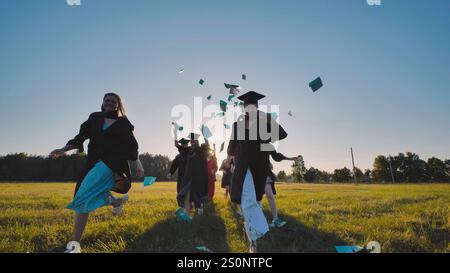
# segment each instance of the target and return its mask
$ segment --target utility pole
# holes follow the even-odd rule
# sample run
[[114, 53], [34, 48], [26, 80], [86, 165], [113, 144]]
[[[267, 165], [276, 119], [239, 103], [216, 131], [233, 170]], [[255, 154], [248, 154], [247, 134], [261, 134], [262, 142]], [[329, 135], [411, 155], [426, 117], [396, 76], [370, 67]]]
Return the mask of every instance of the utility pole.
[[355, 169], [354, 159], [352, 147], [351, 148], [352, 163], [353, 167], [354, 178], [354, 182], [355, 184], [359, 183], [357, 181]]

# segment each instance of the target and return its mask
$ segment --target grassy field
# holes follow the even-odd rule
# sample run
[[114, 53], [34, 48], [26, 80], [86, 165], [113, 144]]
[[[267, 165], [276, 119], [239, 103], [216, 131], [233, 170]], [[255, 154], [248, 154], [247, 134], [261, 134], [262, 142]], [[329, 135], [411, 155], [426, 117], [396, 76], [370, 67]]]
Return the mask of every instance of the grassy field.
[[[259, 243], [259, 252], [335, 252], [334, 245], [364, 244], [372, 240], [380, 242], [383, 252], [450, 252], [450, 184], [412, 185], [316, 185], [279, 183], [277, 202], [281, 217], [289, 222], [286, 226], [269, 232]], [[215, 252], [247, 252], [248, 250], [241, 220], [217, 184], [216, 196], [213, 203], [208, 205], [203, 216], [195, 217], [192, 223], [177, 222], [173, 214], [176, 207], [175, 194], [175, 183], [160, 183], [144, 188], [139, 184], [134, 184], [123, 216], [113, 218], [110, 207], [101, 208], [91, 215], [82, 243], [83, 252], [195, 252], [195, 246], [205, 245]], [[74, 187], [73, 183], [25, 183], [21, 184], [3, 183], [0, 187], [0, 252], [62, 252], [66, 243], [71, 239], [72, 225], [72, 212], [64, 208], [70, 202]], [[271, 220], [266, 199], [263, 203], [267, 219]]]

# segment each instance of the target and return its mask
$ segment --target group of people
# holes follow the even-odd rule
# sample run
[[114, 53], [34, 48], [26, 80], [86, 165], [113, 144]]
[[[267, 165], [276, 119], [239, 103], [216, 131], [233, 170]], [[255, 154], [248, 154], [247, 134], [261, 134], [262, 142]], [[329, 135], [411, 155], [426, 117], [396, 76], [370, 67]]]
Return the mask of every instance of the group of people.
[[169, 175], [173, 175], [177, 170], [177, 201], [179, 208], [175, 211], [175, 215], [181, 220], [191, 222], [192, 220], [189, 214], [191, 207], [194, 207], [198, 215], [203, 215], [204, 208], [204, 204], [212, 201], [215, 193], [215, 186], [217, 167], [217, 161], [215, 153], [215, 145], [212, 150], [208, 141], [206, 138], [204, 143], [199, 146], [199, 134], [191, 133], [189, 139], [183, 138], [180, 140], [175, 139], [175, 145], [178, 150], [178, 154], [172, 162]]
[[[74, 220], [73, 239], [67, 244], [65, 253], [81, 253], [81, 238], [88, 220], [89, 213], [103, 206], [112, 206], [113, 215], [121, 214], [128, 199], [127, 193], [131, 187], [130, 161], [134, 161], [137, 169], [135, 173], [139, 176], [144, 176], [144, 170], [138, 155], [138, 144], [133, 133], [134, 127], [128, 119], [120, 96], [114, 93], [107, 93], [104, 97], [100, 112], [92, 113], [80, 127], [79, 133], [62, 148], [51, 151], [50, 158], [56, 158], [75, 148], [82, 153], [84, 140], [89, 139], [87, 160], [76, 186], [73, 199], [67, 207], [75, 212]], [[271, 143], [287, 138], [285, 130], [268, 114], [258, 110], [258, 101], [266, 96], [251, 91], [238, 97], [244, 104], [244, 113], [234, 124], [227, 151], [227, 157], [222, 163], [220, 169], [223, 173], [222, 182], [226, 197], [229, 195], [232, 202], [239, 205], [251, 252], [256, 252], [257, 240], [269, 231], [269, 227], [281, 227], [287, 223], [278, 217], [274, 196], [276, 192], [274, 187], [275, 179], [269, 157], [278, 162], [284, 160], [296, 160], [297, 157], [288, 158], [277, 152]], [[183, 221], [192, 222], [190, 214], [192, 206], [198, 215], [203, 215], [204, 204], [213, 201], [217, 168], [215, 146], [212, 150], [207, 139], [204, 144], [199, 144], [199, 134], [191, 133], [189, 138], [175, 139], [175, 145], [179, 153], [173, 161], [170, 170], [172, 176], [177, 170], [177, 202], [179, 207], [175, 212], [176, 217]], [[274, 219], [270, 224], [266, 221], [261, 202], [265, 193]], [[260, 127], [265, 124], [270, 137], [260, 135]], [[111, 192], [123, 194], [120, 198], [114, 197]]]

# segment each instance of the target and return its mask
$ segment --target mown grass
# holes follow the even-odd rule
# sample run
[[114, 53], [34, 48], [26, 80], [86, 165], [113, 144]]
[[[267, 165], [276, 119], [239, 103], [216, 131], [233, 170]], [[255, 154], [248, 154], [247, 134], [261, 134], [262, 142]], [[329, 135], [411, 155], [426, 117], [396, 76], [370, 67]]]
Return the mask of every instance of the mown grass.
[[[363, 244], [375, 240], [381, 243], [382, 252], [450, 252], [450, 228], [449, 224], [450, 184], [367, 185], [319, 185], [279, 183], [277, 201], [280, 216], [289, 222], [286, 226], [269, 232], [259, 243], [259, 252], [334, 252], [334, 245], [351, 244]], [[208, 205], [203, 216], [195, 217], [193, 223], [177, 222], [173, 214], [177, 206], [175, 198], [175, 183], [159, 183], [143, 188], [141, 184], [134, 184], [123, 217], [113, 217], [110, 208], [104, 207], [91, 214], [82, 243], [83, 252], [195, 252], [195, 246], [205, 245], [215, 252], [247, 252], [248, 248], [243, 229], [242, 222], [231, 203], [225, 199], [218, 182], [214, 202]], [[62, 252], [67, 241], [71, 240], [73, 211], [65, 209], [73, 194], [74, 183], [2, 183], [0, 187], [0, 252]], [[272, 220], [265, 198], [263, 202], [267, 219]]]

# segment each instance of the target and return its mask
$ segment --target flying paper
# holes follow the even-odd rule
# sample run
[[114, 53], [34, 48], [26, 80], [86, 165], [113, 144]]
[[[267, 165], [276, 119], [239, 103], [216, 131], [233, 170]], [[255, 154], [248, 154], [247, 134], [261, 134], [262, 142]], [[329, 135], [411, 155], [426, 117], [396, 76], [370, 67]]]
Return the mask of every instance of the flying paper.
[[153, 184], [156, 180], [156, 177], [148, 176], [150, 177], [145, 177], [144, 179], [143, 186], [144, 184], [144, 188], [145, 186], [149, 186]]
[[271, 115], [274, 120], [276, 120], [278, 116], [279, 115], [275, 112], [272, 112]]
[[337, 253], [353, 253], [361, 251], [363, 248], [364, 247], [356, 246], [335, 246]]
[[212, 253], [214, 252], [205, 246], [198, 246], [195, 248], [199, 251], [210, 253]]
[[202, 126], [201, 130], [202, 132], [203, 137], [206, 139], [210, 138], [211, 136], [212, 138], [212, 134], [210, 130], [207, 126]]
[[220, 107], [221, 111], [226, 112], [227, 106], [227, 102], [226, 102], [222, 100], [220, 100]]
[[323, 85], [322, 81], [320, 77], [317, 78], [311, 82], [310, 81], [309, 85], [313, 92], [315, 92], [323, 86]]

